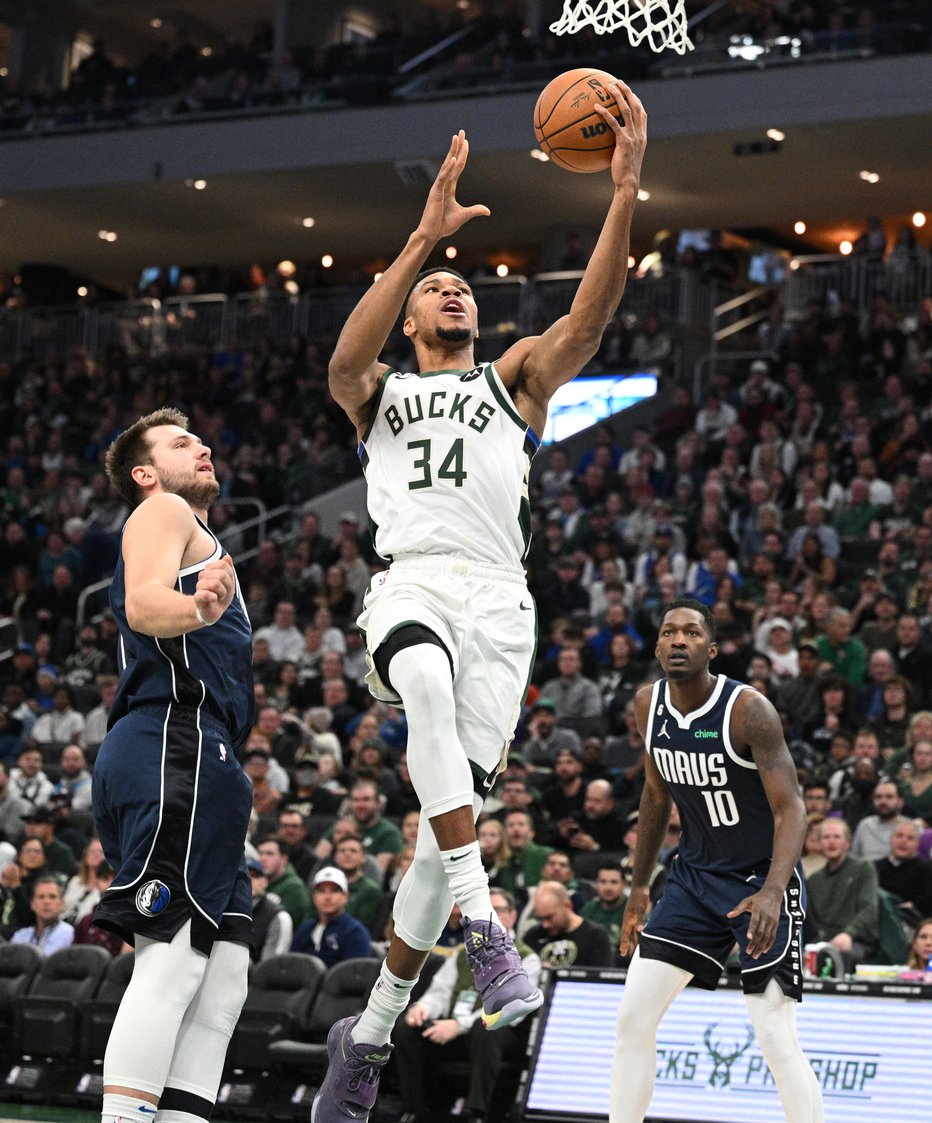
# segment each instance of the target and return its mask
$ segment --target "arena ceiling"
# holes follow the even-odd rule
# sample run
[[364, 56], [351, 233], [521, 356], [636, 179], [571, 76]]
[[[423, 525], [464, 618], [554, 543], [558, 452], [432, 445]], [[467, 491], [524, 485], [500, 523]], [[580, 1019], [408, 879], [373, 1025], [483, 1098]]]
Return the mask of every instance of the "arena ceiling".
[[[81, 190], [0, 191], [0, 269], [14, 269], [26, 261], [54, 263], [123, 291], [134, 282], [142, 266], [161, 263], [273, 264], [284, 258], [310, 262], [326, 252], [376, 268], [397, 251], [419, 215], [424, 188], [405, 184], [390, 159], [361, 160], [352, 165], [211, 176], [206, 193], [191, 191], [182, 181], [92, 185]], [[857, 236], [868, 214], [881, 214], [892, 229], [929, 205], [928, 186], [932, 181], [932, 102], [918, 97], [897, 116], [794, 125], [777, 152], [736, 157], [735, 146], [764, 138], [741, 127], [689, 136], [667, 134], [652, 116], [652, 138], [641, 184], [652, 196], [638, 207], [632, 238], [636, 254], [646, 253], [657, 230], [716, 227], [761, 232], [802, 252], [835, 251], [840, 238]], [[609, 191], [606, 175], [575, 175], [529, 158], [530, 141], [507, 150], [483, 151], [482, 112], [495, 114], [497, 99], [488, 98], [484, 110], [455, 100], [448, 102], [451, 121], [470, 113], [481, 123], [471, 130], [473, 150], [460, 194], [464, 202], [485, 202], [493, 212], [492, 221], [478, 220], [466, 226], [457, 244], [508, 260], [509, 249], [543, 245], [554, 230], [599, 227]], [[274, 3], [189, 0], [173, 5], [204, 21], [244, 33], [257, 17]], [[138, 19], [157, 8], [150, 3], [84, 0], [84, 13], [104, 13], [114, 34], [123, 16], [131, 25], [125, 34], [139, 34]], [[96, 236], [98, 230], [118, 231], [117, 241], [103, 246]], [[858, 175], [863, 169], [879, 172], [879, 182], [869, 184]], [[794, 240], [793, 223], [807, 222], [806, 238]], [[299, 226], [311, 207], [315, 225], [310, 231]], [[66, 7], [57, 0], [44, 0], [49, 7]]]

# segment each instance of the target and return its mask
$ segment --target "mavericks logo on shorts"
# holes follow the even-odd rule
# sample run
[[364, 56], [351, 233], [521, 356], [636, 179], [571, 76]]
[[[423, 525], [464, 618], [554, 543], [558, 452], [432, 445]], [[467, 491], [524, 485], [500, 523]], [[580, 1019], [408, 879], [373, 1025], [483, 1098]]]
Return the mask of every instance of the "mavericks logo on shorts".
[[152, 880], [143, 885], [137, 892], [135, 900], [137, 909], [145, 915], [156, 916], [163, 912], [171, 900], [171, 893], [167, 885], [158, 880]]

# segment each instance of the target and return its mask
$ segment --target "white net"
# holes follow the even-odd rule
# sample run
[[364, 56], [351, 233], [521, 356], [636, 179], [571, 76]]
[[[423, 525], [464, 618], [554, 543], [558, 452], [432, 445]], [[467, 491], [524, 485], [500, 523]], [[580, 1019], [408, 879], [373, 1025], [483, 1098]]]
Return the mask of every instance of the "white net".
[[631, 44], [636, 47], [646, 40], [650, 48], [656, 52], [669, 48], [680, 54], [692, 49], [693, 45], [688, 36], [685, 0], [597, 0], [593, 3], [586, 0], [564, 0], [564, 8], [561, 18], [549, 27], [556, 35], [573, 34], [590, 25], [597, 34], [609, 34], [619, 29], [626, 29]]

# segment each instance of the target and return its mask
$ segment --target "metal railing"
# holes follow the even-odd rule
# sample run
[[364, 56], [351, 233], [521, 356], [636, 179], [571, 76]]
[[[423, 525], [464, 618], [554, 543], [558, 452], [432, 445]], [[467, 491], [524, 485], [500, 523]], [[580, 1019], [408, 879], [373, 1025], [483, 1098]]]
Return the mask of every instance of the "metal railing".
[[[250, 347], [262, 342], [285, 348], [295, 333], [311, 339], [334, 339], [366, 287], [349, 286], [295, 294], [273, 293], [217, 294], [83, 306], [0, 309], [0, 359], [15, 360], [46, 353], [69, 355], [79, 349], [100, 359], [113, 347], [132, 355], [157, 356], [171, 350], [226, 347], [234, 341]], [[932, 257], [925, 250], [901, 262], [894, 252], [883, 262], [829, 255], [810, 255], [793, 258], [785, 278], [777, 290], [789, 317], [802, 315], [811, 301], [851, 300], [865, 319], [875, 293], [885, 292], [901, 316], [916, 312], [923, 298], [932, 295]], [[471, 282], [480, 308], [480, 330], [486, 338], [517, 333], [527, 334], [568, 312], [583, 272], [562, 271], [523, 276], [477, 278]], [[729, 326], [713, 320], [720, 292], [692, 271], [681, 267], [656, 278], [629, 277], [622, 306], [623, 315], [637, 319], [654, 310], [670, 325], [722, 329], [731, 334], [751, 325]], [[763, 291], [758, 288], [735, 298], [738, 306], [751, 301]]]

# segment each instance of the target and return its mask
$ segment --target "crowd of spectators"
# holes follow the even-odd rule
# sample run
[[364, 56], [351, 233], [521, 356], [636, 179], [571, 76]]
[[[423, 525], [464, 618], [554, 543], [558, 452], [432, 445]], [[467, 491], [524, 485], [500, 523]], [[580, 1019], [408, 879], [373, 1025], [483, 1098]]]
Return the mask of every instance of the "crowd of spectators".
[[[711, 607], [719, 631], [713, 670], [745, 680], [772, 700], [781, 715], [811, 816], [805, 861], [811, 896], [809, 937], [834, 947], [846, 968], [888, 957], [905, 962], [908, 938], [926, 939], [932, 891], [932, 298], [903, 320], [880, 293], [862, 324], [849, 306], [813, 306], [797, 324], [768, 323], [770, 358], [748, 362], [736, 378], [719, 370], [697, 403], [684, 388], [672, 388], [662, 412], [627, 433], [602, 423], [582, 454], [554, 445], [531, 477], [535, 535], [526, 566], [539, 611], [540, 644], [508, 767], [490, 794], [479, 826], [480, 847], [492, 880], [514, 904], [517, 934], [545, 967], [613, 961], [637, 826], [645, 749], [632, 715], [634, 692], [658, 673], [652, 655], [660, 612], [679, 595], [693, 596]], [[80, 939], [123, 950], [92, 924], [92, 906], [113, 876], [91, 832], [93, 765], [115, 689], [117, 633], [110, 611], [94, 600], [79, 624], [78, 593], [111, 574], [126, 507], [108, 486], [100, 464], [109, 441], [131, 419], [159, 404], [178, 404], [211, 448], [222, 489], [213, 524], [235, 558], [254, 628], [257, 717], [241, 759], [255, 791], [248, 859], [258, 920], [254, 959], [292, 948], [333, 963], [385, 946], [394, 892], [413, 854], [420, 807], [406, 768], [404, 712], [373, 701], [362, 684], [367, 662], [354, 621], [371, 574], [382, 566], [355, 510], [343, 511], [335, 534], [325, 535], [314, 510], [303, 510], [256, 540], [236, 527], [224, 499], [260, 496], [271, 508], [287, 496], [290, 473], [322, 470], [355, 439], [326, 390], [327, 340], [297, 341], [279, 353], [268, 347], [131, 360], [116, 352], [99, 364], [80, 354], [0, 365], [0, 521], [0, 613], [15, 636], [15, 653], [0, 664], [0, 935], [41, 945]], [[680, 830], [674, 818], [651, 882], [659, 898]], [[458, 942], [453, 920], [442, 943]]]
[[[401, 67], [429, 47], [439, 83], [453, 84], [478, 74], [484, 86], [518, 81], [530, 66], [570, 67], [576, 58], [591, 63], [605, 56], [606, 43], [589, 27], [573, 35], [555, 36], [546, 29], [529, 36], [522, 8], [469, 12], [456, 6], [447, 14], [436, 8], [411, 9], [402, 22], [396, 14], [387, 15], [374, 38], [284, 50], [273, 58], [274, 29], [267, 23], [259, 24], [248, 42], [229, 37], [220, 47], [200, 46], [182, 23], [135, 64], [119, 65], [101, 38], [73, 70], [63, 90], [37, 85], [21, 89], [0, 78], [0, 132], [31, 132], [240, 111], [265, 111], [271, 108], [383, 104], [392, 100], [411, 75]], [[728, 60], [727, 43], [737, 35], [761, 44], [790, 36], [797, 42], [792, 58], [815, 54], [896, 53], [928, 49], [930, 29], [927, 7], [904, 0], [894, 5], [872, 0], [853, 5], [844, 0], [792, 0], [723, 9], [699, 26], [695, 38], [707, 46], [720, 43], [722, 59]], [[643, 76], [651, 58], [630, 53], [626, 77]], [[686, 8], [703, 9], [698, 2]]]

